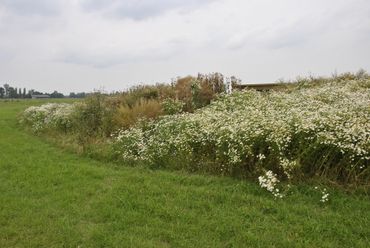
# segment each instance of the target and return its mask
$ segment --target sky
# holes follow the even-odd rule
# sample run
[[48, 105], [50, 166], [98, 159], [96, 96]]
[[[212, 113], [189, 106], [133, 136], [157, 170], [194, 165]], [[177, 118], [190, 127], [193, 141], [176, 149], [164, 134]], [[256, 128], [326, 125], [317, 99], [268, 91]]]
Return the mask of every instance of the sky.
[[0, 0], [0, 84], [9, 83], [14, 86], [50, 92], [56, 90], [63, 93], [98, 90], [109, 91], [126, 89], [132, 85], [143, 83], [170, 82], [172, 78], [203, 73], [220, 72], [227, 76], [236, 76], [246, 83], [261, 83], [274, 82], [280, 79], [293, 79], [298, 76], [325, 75], [350, 71], [355, 72], [361, 68], [370, 71], [370, 0], [185, 0]]

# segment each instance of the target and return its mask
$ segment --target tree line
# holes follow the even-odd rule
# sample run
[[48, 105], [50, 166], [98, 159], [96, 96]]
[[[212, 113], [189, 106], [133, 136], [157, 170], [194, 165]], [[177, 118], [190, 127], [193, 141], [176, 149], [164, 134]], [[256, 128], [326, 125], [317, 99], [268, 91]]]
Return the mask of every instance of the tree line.
[[23, 99], [32, 98], [32, 96], [38, 95], [42, 95], [47, 96], [51, 98], [62, 98], [66, 97], [75, 98], [83, 98], [87, 95], [86, 94], [85, 92], [76, 93], [72, 92], [67, 96], [57, 91], [53, 91], [52, 93], [45, 93], [37, 91], [33, 89], [27, 91], [27, 89], [25, 88], [21, 88], [13, 87], [8, 84], [4, 84], [3, 86], [0, 86], [0, 99]]
[[31, 96], [30, 92], [26, 92], [26, 88], [23, 88], [23, 91], [20, 87], [19, 89], [16, 87], [12, 87], [8, 84], [4, 84], [2, 88], [0, 85], [0, 98], [31, 98]]

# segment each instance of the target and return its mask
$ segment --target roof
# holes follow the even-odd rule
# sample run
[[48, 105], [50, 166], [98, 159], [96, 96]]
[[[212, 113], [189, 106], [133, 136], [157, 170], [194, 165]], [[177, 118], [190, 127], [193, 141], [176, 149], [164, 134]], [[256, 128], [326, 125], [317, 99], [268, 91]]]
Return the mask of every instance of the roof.
[[50, 98], [50, 96], [48, 95], [31, 95], [32, 98]]
[[259, 84], [244, 84], [233, 86], [236, 88], [242, 89], [249, 88], [257, 90], [268, 90], [273, 89], [279, 87], [283, 86], [282, 85], [277, 83], [261, 83]]

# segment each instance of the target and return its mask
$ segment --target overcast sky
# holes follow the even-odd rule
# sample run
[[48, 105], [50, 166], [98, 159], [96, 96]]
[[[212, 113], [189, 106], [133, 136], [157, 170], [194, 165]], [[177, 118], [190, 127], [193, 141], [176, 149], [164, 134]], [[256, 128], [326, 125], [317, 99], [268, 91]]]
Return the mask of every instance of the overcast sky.
[[170, 82], [171, 78], [209, 72], [220, 72], [227, 76], [235, 75], [245, 82], [273, 82], [281, 78], [292, 79], [299, 75], [329, 75], [334, 72], [357, 71], [360, 67], [370, 72], [370, 0], [182, 0], [0, 0], [0, 84], [7, 82], [14, 86], [31, 88], [47, 91], [57, 90], [66, 93], [73, 91], [90, 91], [94, 89], [121, 90], [138, 83]]

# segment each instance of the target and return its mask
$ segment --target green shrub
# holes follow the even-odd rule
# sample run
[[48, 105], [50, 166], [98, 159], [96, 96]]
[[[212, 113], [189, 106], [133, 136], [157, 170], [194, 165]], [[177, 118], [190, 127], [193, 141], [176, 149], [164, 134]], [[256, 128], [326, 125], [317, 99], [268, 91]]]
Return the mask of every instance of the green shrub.
[[73, 113], [73, 130], [76, 134], [78, 139], [81, 144], [85, 144], [89, 142], [92, 138], [101, 137], [106, 137], [110, 135], [114, 130], [113, 116], [115, 111], [115, 109], [110, 106], [106, 100], [106, 96], [105, 96], [100, 93], [96, 93], [87, 97], [85, 101], [77, 103], [75, 110]]
[[175, 97], [175, 93], [174, 89], [171, 85], [161, 84], [158, 84], [154, 85], [141, 85], [132, 87], [127, 91], [120, 94], [117, 99], [118, 99], [120, 104], [122, 105], [126, 105], [130, 107], [133, 107], [138, 101], [145, 100], [160, 100], [168, 98], [173, 98]]
[[178, 114], [182, 112], [184, 107], [185, 103], [179, 100], [174, 100], [176, 99], [167, 98], [169, 99], [165, 99], [161, 104], [163, 109], [164, 114], [169, 115]]
[[225, 92], [225, 84], [223, 75], [219, 73], [212, 73], [210, 74], [198, 74], [197, 78], [192, 77], [190, 76], [183, 78], [178, 79], [175, 84], [176, 96], [177, 98], [185, 103], [184, 108], [186, 112], [192, 112], [196, 109], [201, 108], [207, 105], [216, 98], [218, 94]]

